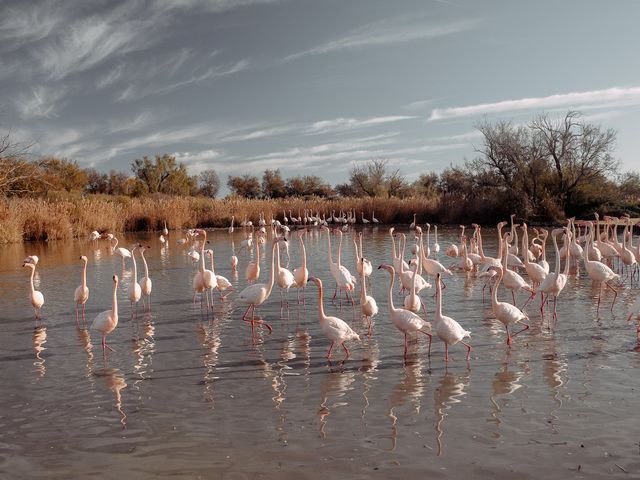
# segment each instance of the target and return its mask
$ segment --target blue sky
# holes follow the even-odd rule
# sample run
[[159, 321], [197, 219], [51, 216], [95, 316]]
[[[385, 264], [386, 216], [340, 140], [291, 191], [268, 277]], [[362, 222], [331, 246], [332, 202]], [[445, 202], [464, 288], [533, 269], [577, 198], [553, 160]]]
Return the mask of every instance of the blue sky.
[[588, 120], [618, 130], [617, 155], [623, 170], [638, 168], [640, 116], [640, 62], [633, 59], [640, 40], [640, 1], [601, 1], [341, 0], [159, 0], [155, 1], [35, 2], [2, 2], [0, 25], [0, 129], [23, 141], [34, 141], [33, 153], [65, 157], [104, 171], [114, 168], [128, 171], [133, 158], [164, 153], [175, 154], [194, 174], [208, 168], [216, 169], [224, 181], [229, 174], [260, 173], [267, 168], [280, 168], [285, 175], [318, 174], [335, 184], [344, 180], [353, 164], [373, 158], [386, 159], [411, 179], [426, 171], [438, 171], [473, 157], [481, 139], [474, 127], [481, 120], [507, 119], [524, 124], [541, 111], [558, 117], [569, 109], [580, 109]]

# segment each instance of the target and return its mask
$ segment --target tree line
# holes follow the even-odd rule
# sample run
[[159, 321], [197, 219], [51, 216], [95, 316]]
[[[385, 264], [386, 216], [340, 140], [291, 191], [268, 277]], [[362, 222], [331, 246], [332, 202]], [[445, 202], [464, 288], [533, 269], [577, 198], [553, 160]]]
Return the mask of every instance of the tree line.
[[[525, 125], [516, 125], [509, 121], [481, 122], [476, 126], [482, 135], [480, 145], [475, 148], [476, 157], [458, 166], [450, 166], [440, 173], [426, 172], [410, 183], [399, 169], [392, 169], [384, 158], [352, 165], [346, 182], [332, 186], [317, 175], [283, 177], [279, 169], [265, 169], [261, 177], [248, 174], [228, 177], [226, 183], [232, 195], [248, 198], [271, 199], [290, 197], [314, 197], [325, 198], [348, 197], [395, 198], [422, 197], [440, 204], [446, 221], [463, 221], [467, 218], [491, 221], [513, 211], [529, 219], [554, 220], [595, 210], [640, 215], [640, 174], [633, 172], [620, 173], [615, 154], [616, 131], [586, 122], [579, 112], [569, 111], [559, 120], [540, 114]], [[81, 168], [76, 160], [45, 157], [33, 160], [28, 157], [29, 146], [15, 143], [8, 133], [0, 139], [0, 197], [42, 197], [58, 191], [138, 197], [151, 194], [215, 197], [220, 193], [220, 178], [213, 168], [191, 176], [185, 165], [169, 154], [138, 158], [131, 163], [131, 174], [119, 171], [101, 172], [94, 168]]]

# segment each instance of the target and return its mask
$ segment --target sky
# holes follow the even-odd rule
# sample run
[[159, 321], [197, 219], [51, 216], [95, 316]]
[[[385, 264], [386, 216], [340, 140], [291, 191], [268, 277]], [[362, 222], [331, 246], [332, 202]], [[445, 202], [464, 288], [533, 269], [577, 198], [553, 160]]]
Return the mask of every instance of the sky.
[[227, 175], [261, 174], [266, 168], [280, 168], [283, 176], [315, 174], [334, 184], [345, 181], [354, 163], [383, 158], [413, 181], [422, 172], [439, 171], [473, 158], [482, 139], [475, 127], [481, 121], [507, 120], [524, 125], [541, 112], [558, 118], [571, 109], [580, 110], [588, 121], [618, 130], [616, 154], [623, 171], [640, 168], [640, 63], [635, 58], [640, 39], [640, 1], [402, 0], [267, 0], [27, 1], [0, 1], [0, 132], [10, 132], [12, 139], [33, 144], [32, 155], [51, 155], [76, 161], [82, 166], [129, 171], [133, 159], [167, 153], [175, 155], [194, 174], [213, 167], [225, 183]]

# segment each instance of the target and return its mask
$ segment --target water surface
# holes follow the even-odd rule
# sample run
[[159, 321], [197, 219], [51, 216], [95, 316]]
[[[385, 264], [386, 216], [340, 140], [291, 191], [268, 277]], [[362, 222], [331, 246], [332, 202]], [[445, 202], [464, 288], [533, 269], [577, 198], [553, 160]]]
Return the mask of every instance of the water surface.
[[[130, 262], [123, 273], [120, 258], [111, 255], [106, 242], [68, 241], [5, 246], [0, 251], [0, 476], [10, 478], [75, 478], [96, 475], [113, 478], [168, 476], [175, 478], [415, 478], [426, 475], [430, 478], [558, 478], [637, 477], [640, 465], [637, 422], [640, 357], [634, 326], [626, 322], [627, 307], [639, 292], [636, 286], [623, 288], [612, 313], [608, 308], [614, 296], [603, 292], [603, 307], [596, 314], [597, 291], [582, 271], [571, 277], [559, 300], [559, 322], [550, 330], [538, 311], [539, 301], [527, 308], [532, 328], [507, 348], [503, 327], [492, 317], [490, 303], [482, 301], [483, 280], [460, 273], [446, 279], [444, 312], [472, 331], [472, 359], [467, 363], [463, 346], [450, 348], [452, 360], [445, 366], [443, 345], [435, 339], [430, 359], [425, 336], [412, 343], [406, 363], [403, 357], [403, 337], [389, 321], [386, 298], [389, 275], [375, 269], [369, 286], [381, 309], [369, 338], [357, 306], [330, 304], [332, 283], [326, 260], [326, 236], [314, 230], [305, 235], [310, 273], [324, 280], [326, 313], [344, 318], [361, 336], [363, 342], [351, 344], [351, 358], [342, 364], [342, 350], [336, 349], [332, 363], [324, 358], [329, 344], [319, 331], [315, 285], [305, 292], [306, 306], [296, 303], [296, 291], [289, 294], [291, 308], [281, 311], [278, 288], [258, 312], [274, 327], [271, 336], [259, 328], [253, 332], [241, 319], [244, 308], [231, 296], [223, 303], [217, 296], [212, 314], [204, 315], [192, 303], [191, 281], [195, 270], [185, 248], [176, 244], [179, 232], [170, 232], [168, 247], [162, 247], [155, 234], [137, 234], [120, 237], [121, 246], [140, 241], [153, 247], [147, 254], [153, 287], [151, 312], [132, 317], [125, 290], [132, 277]], [[89, 256], [87, 321], [111, 305], [112, 274], [120, 275], [120, 323], [108, 339], [116, 351], [103, 359], [99, 333], [76, 328], [73, 292], [80, 283], [80, 253]], [[243, 233], [208, 232], [216, 257], [216, 273], [227, 276], [241, 290], [245, 285], [244, 268], [251, 255], [240, 253], [239, 275], [232, 274], [228, 259]], [[45, 296], [42, 322], [35, 324], [28, 298], [28, 271], [20, 266], [25, 254], [38, 254], [37, 283]], [[390, 263], [390, 240], [385, 228], [364, 229], [365, 255], [375, 265]], [[355, 273], [353, 246], [345, 243], [342, 262]], [[485, 232], [486, 254], [496, 254], [495, 231]], [[443, 249], [456, 237], [458, 230], [444, 230], [438, 238]], [[299, 266], [299, 243], [290, 241], [291, 267]], [[435, 308], [432, 292], [422, 291], [430, 316]], [[261, 281], [268, 279], [268, 267], [263, 256]], [[447, 265], [452, 261], [440, 253], [440, 260]], [[502, 288], [502, 300], [511, 298]], [[403, 300], [394, 292], [396, 305]]]

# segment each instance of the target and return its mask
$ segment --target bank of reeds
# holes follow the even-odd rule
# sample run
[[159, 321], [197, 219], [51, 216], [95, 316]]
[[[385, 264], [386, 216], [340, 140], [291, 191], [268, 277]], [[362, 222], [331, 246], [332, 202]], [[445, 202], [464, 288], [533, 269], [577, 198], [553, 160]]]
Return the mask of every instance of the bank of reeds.
[[369, 221], [373, 213], [382, 224], [407, 223], [412, 221], [414, 212], [418, 215], [418, 222], [436, 221], [439, 214], [439, 202], [421, 197], [380, 199], [376, 198], [305, 199], [293, 198], [266, 200], [253, 200], [240, 198], [220, 199], [210, 199], [199, 197], [178, 197], [152, 196], [136, 198], [100, 195], [86, 197], [77, 197], [38, 199], [5, 199], [0, 202], [0, 243], [11, 243], [23, 241], [65, 239], [75, 237], [86, 237], [93, 230], [103, 233], [112, 232], [161, 230], [165, 221], [169, 229], [180, 229], [198, 227], [226, 227], [230, 225], [232, 215], [236, 216], [236, 226], [245, 218], [257, 224], [261, 212], [268, 219], [272, 217], [282, 221], [283, 213], [303, 216], [305, 209], [329, 216], [332, 211], [338, 212], [352, 209], [356, 211], [358, 223], [361, 223], [361, 211]]

